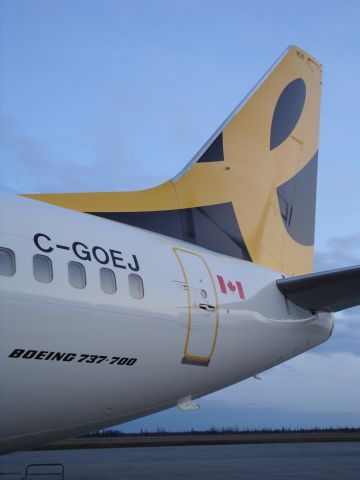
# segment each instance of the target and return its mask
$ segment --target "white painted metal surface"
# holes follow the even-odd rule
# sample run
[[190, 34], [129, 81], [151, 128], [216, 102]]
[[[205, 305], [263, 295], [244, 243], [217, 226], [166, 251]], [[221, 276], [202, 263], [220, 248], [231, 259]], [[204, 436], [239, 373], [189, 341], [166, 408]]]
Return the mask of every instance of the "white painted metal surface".
[[[80, 434], [126, 421], [177, 405], [184, 397], [192, 400], [256, 374], [301, 353], [326, 340], [333, 330], [332, 314], [313, 314], [285, 301], [274, 283], [280, 274], [255, 265], [143, 230], [19, 197], [3, 197], [0, 203], [0, 246], [12, 249], [16, 257], [16, 273], [12, 276], [0, 276], [0, 450], [6, 452]], [[33, 275], [33, 256], [39, 253], [50, 257], [53, 269], [53, 280], [48, 283], [38, 282]], [[86, 287], [82, 289], [71, 286], [68, 279], [68, 264], [71, 260], [83, 263], [86, 273]], [[106, 266], [115, 272], [117, 287], [116, 294], [107, 294], [100, 287], [100, 269], [105, 265], [95, 258], [107, 261]], [[143, 279], [144, 299], [134, 299], [129, 292], [128, 275], [135, 272]], [[187, 354], [208, 359], [207, 365], [183, 361]], [[185, 351], [189, 328], [189, 291], [193, 324]], [[245, 295], [244, 300], [232, 286], [241, 281]], [[200, 302], [215, 307], [215, 311], [198, 309]], [[224, 292], [217, 277], [223, 278], [230, 287]], [[215, 334], [216, 314], [219, 318], [216, 342], [211, 346]], [[179, 258], [188, 277], [188, 290]], [[203, 298], [201, 292], [203, 285], [208, 297]]]

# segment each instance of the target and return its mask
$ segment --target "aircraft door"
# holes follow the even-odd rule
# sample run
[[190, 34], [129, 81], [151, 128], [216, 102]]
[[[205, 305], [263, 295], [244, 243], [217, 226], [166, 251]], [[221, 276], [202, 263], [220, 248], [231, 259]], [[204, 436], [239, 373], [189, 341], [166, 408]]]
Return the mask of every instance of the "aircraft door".
[[178, 248], [174, 248], [174, 252], [179, 262], [184, 278], [188, 304], [187, 324], [187, 334], [184, 347], [184, 356], [181, 363], [197, 365], [207, 366], [214, 351], [215, 347], [218, 330], [218, 299], [212, 274], [205, 260], [198, 254]]

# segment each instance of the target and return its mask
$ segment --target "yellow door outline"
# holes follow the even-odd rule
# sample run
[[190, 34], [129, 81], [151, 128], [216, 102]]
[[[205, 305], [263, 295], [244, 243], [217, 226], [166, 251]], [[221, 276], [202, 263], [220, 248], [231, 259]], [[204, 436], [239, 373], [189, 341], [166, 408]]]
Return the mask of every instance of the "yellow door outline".
[[[191, 251], [173, 246], [174, 253], [178, 261], [184, 277], [187, 292], [188, 306], [188, 319], [187, 334], [184, 349], [183, 363], [206, 366], [210, 363], [210, 359], [214, 352], [218, 333], [219, 322], [218, 299], [217, 293], [213, 276], [209, 267], [204, 258], [200, 255]], [[198, 257], [202, 261], [205, 266], [210, 278], [214, 293], [215, 299], [215, 331], [214, 338], [210, 353], [207, 357], [191, 355], [187, 351], [190, 339], [192, 318], [192, 308], [190, 292], [190, 286], [186, 272], [186, 271], [180, 257], [177, 252], [183, 252]]]

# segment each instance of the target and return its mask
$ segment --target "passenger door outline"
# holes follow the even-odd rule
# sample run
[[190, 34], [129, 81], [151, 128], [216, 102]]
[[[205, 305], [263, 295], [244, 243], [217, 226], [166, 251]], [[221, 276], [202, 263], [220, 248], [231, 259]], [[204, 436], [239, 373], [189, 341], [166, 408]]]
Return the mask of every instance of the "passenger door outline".
[[[218, 334], [219, 324], [219, 317], [218, 298], [214, 279], [211, 271], [205, 259], [200, 255], [194, 252], [174, 246], [173, 251], [178, 261], [184, 278], [187, 295], [187, 307], [188, 311], [187, 322], [187, 333], [184, 348], [182, 363], [187, 364], [203, 366], [208, 366], [215, 349]], [[197, 264], [203, 266], [202, 270], [208, 275], [207, 284], [211, 286], [210, 290], [210, 299], [213, 299], [215, 305], [209, 305], [208, 301], [198, 305], [194, 306], [194, 297], [199, 297], [201, 290], [199, 290], [200, 285], [196, 285], [197, 281], [192, 278], [189, 280], [190, 271], [185, 266], [184, 258], [188, 260], [191, 258], [191, 255]], [[209, 344], [209, 351], [208, 355], [198, 355], [193, 352], [189, 353], [190, 342], [196, 334], [198, 342], [200, 337], [194, 330], [197, 326], [195, 321], [206, 317], [211, 317], [205, 320], [205, 328], [208, 334], [212, 329], [214, 335], [210, 334], [212, 340]], [[209, 308], [203, 308], [206, 304]], [[199, 278], [199, 282], [203, 281]]]

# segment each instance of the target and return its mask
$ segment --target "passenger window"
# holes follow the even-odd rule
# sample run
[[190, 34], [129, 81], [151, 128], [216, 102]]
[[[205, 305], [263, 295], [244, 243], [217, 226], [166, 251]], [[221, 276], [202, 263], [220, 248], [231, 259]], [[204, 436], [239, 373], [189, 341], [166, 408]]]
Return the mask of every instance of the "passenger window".
[[68, 264], [68, 273], [69, 283], [75, 288], [81, 289], [85, 288], [86, 284], [86, 274], [84, 266], [80, 263], [78, 262], [70, 261]]
[[105, 268], [101, 268], [100, 271], [100, 281], [101, 287], [104, 293], [111, 294], [115, 294], [117, 289], [116, 282], [116, 278], [114, 273], [111, 269]]
[[142, 278], [138, 275], [134, 274], [129, 274], [128, 280], [129, 282], [129, 288], [130, 294], [133, 298], [138, 299], [142, 299], [144, 296], [144, 290]]
[[13, 251], [7, 248], [1, 247], [0, 248], [0, 275], [9, 277], [14, 275], [16, 270], [15, 257], [15, 255]]
[[35, 279], [40, 282], [45, 283], [49, 283], [53, 280], [53, 275], [52, 262], [50, 258], [43, 255], [37, 254], [33, 256], [33, 274]]

